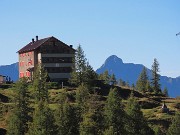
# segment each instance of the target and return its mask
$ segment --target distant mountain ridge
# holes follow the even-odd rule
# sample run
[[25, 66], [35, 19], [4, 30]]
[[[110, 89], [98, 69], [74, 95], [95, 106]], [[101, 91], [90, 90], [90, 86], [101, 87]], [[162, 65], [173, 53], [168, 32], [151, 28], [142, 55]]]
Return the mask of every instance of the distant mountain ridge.
[[[140, 73], [141, 73], [144, 66], [141, 64], [125, 63], [124, 64], [122, 59], [117, 57], [116, 55], [112, 55], [106, 59], [103, 65], [98, 69], [95, 71], [99, 74], [102, 73], [107, 70], [108, 70], [109, 73], [112, 74], [114, 73], [117, 79], [121, 79], [131, 84], [134, 83], [135, 85], [138, 78]], [[161, 76], [160, 78], [160, 82], [163, 90], [165, 86], [168, 88], [169, 95], [172, 97], [175, 97], [180, 96], [180, 77], [174, 78], [169, 77], [165, 76]], [[17, 81], [18, 79], [19, 72], [18, 69], [18, 62], [15, 63], [10, 65], [6, 65], [0, 66], [0, 75], [9, 76], [13, 81]], [[151, 70], [147, 68], [147, 70], [149, 78], [151, 78]]]
[[11, 78], [11, 80], [16, 81], [18, 80], [18, 73], [19, 75], [18, 66], [18, 62], [15, 63], [10, 65], [4, 65], [0, 66], [0, 75], [2, 75], [7, 76]]
[[[98, 74], [102, 73], [107, 70], [110, 73], [108, 74], [112, 74], [114, 73], [117, 79], [121, 79], [125, 81], [130, 83], [131, 84], [136, 84], [136, 82], [138, 78], [140, 73], [141, 73], [144, 66], [141, 64], [125, 63], [124, 64], [122, 59], [117, 57], [116, 55], [111, 55], [113, 56], [108, 57], [105, 61], [103, 65], [98, 69], [96, 71]], [[180, 96], [180, 77], [174, 78], [169, 77], [165, 76], [160, 76], [161, 89], [162, 88], [163, 90], [165, 86], [166, 87], [168, 88], [169, 95], [172, 97]], [[149, 80], [151, 77], [151, 70], [147, 68], [147, 73], [148, 71]]]

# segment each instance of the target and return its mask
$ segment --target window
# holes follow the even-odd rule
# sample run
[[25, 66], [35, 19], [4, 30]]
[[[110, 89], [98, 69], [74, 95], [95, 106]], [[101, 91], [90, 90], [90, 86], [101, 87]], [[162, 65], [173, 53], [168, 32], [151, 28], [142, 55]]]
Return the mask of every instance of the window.
[[20, 72], [20, 78], [24, 77], [24, 73], [22, 72]]
[[22, 60], [21, 65], [22, 66], [24, 66], [24, 62]]
[[28, 71], [26, 71], [26, 77], [30, 77], [30, 72]]
[[29, 59], [28, 60], [28, 66], [33, 65], [33, 62], [31, 58]]

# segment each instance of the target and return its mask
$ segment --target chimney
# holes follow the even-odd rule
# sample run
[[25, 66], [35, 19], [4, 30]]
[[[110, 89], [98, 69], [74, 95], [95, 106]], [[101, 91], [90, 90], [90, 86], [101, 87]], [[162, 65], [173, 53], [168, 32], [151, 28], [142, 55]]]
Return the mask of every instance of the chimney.
[[38, 41], [38, 36], [36, 36], [36, 41]]
[[32, 43], [34, 43], [35, 42], [33, 37], [32, 39]]
[[73, 46], [74, 45], [70, 45], [71, 49]]

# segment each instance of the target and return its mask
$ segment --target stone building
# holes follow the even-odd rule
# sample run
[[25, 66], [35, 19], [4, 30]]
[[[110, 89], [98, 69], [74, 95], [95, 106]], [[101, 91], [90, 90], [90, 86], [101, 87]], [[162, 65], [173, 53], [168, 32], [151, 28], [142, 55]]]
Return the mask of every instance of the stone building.
[[19, 78], [26, 77], [27, 77], [31, 80], [33, 76], [34, 71], [36, 68], [38, 64], [42, 64], [47, 71], [49, 77], [51, 81], [59, 81], [68, 80], [73, 64], [73, 59], [75, 54], [75, 50], [72, 45], [68, 45], [66, 44], [54, 37], [49, 37], [41, 39], [38, 39], [38, 36], [36, 36], [36, 40], [32, 39], [32, 41], [28, 44], [18, 51], [19, 57]]

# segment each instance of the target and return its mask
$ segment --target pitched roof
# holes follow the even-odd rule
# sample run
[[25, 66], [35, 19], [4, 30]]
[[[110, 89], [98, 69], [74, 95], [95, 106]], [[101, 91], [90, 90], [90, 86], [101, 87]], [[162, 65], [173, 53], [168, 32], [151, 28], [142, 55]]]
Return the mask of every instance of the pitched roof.
[[[41, 45], [47, 41], [51, 38], [55, 38], [53, 36], [52, 37], [48, 37], [43, 39], [37, 40], [39, 41], [35, 41], [33, 42], [35, 43], [31, 42], [19, 50], [18, 53], [21, 53], [31, 51], [36, 49], [41, 46]], [[64, 43], [63, 42], [59, 40], [59, 41], [69, 47], [69, 46]], [[75, 50], [72, 48], [71, 48], [71, 49]]]

